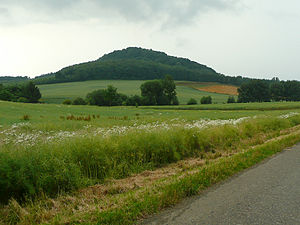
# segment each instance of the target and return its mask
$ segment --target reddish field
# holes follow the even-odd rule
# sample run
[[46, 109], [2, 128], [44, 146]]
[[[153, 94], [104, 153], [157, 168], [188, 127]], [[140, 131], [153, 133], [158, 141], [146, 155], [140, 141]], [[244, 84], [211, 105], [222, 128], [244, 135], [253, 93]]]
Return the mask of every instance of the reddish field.
[[234, 95], [238, 95], [238, 90], [237, 92], [238, 87], [229, 85], [211, 85], [213, 86], [209, 86], [197, 88], [199, 90], [209, 92], [223, 94]]

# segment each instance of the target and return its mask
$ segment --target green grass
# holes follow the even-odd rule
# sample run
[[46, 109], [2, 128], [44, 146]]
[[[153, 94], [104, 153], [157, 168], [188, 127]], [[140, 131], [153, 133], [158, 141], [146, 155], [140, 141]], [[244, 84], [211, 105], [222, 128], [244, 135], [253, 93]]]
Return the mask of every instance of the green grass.
[[[22, 119], [24, 115], [29, 115], [31, 124], [37, 124], [46, 127], [48, 126], [57, 127], [57, 129], [78, 129], [88, 124], [92, 124], [98, 126], [129, 125], [135, 123], [139, 123], [159, 121], [170, 121], [173, 119], [184, 119], [188, 121], [203, 119], [235, 119], [243, 117], [264, 115], [275, 116], [281, 115], [290, 112], [300, 112], [300, 102], [263, 103], [231, 104], [216, 104], [210, 105], [162, 107], [108, 107], [86, 106], [71, 106], [51, 104], [29, 104], [8, 102], [0, 101], [0, 126], [6, 126], [15, 123], [25, 122]], [[101, 117], [90, 122], [80, 121], [66, 121], [59, 118], [62, 116], [72, 115], [98, 115]], [[124, 116], [129, 118], [126, 120], [121, 120]]]
[[[25, 204], [43, 196], [54, 197], [63, 193], [75, 192], [80, 188], [95, 184], [106, 184], [111, 178], [120, 179], [147, 170], [154, 170], [187, 158], [200, 158], [207, 159], [238, 152], [263, 143], [273, 138], [280, 136], [282, 131], [300, 125], [300, 114], [285, 118], [278, 118], [278, 116], [293, 113], [300, 113], [299, 103], [286, 103], [216, 104], [209, 106], [197, 106], [191, 108], [187, 106], [161, 107], [115, 107], [71, 106], [51, 104], [31, 104], [7, 102], [0, 101], [0, 198], [2, 202], [7, 202], [12, 197]], [[201, 182], [185, 180], [173, 186], [164, 186], [161, 190], [163, 194], [157, 196], [158, 192], [148, 195], [144, 193], [142, 197], [145, 201], [126, 199], [126, 207], [122, 209], [116, 208], [86, 216], [86, 223], [91, 218], [103, 219], [103, 223], [115, 224], [118, 219], [125, 224], [135, 220], [143, 213], [151, 213], [161, 208], [175, 203], [185, 196], [196, 193]], [[186, 128], [185, 125], [204, 119], [233, 119], [258, 116], [244, 121], [236, 125], [222, 125], [203, 128]], [[221, 180], [245, 167], [240, 167], [238, 162], [236, 169], [232, 170], [226, 166], [220, 172]], [[66, 120], [67, 115], [81, 116], [92, 116], [91, 121]], [[260, 160], [268, 155], [268, 151], [264, 149], [261, 153]], [[38, 219], [33, 218], [26, 224], [37, 223]], [[257, 161], [248, 156], [251, 159], [247, 166]], [[62, 222], [63, 218], [56, 217], [58, 224]], [[208, 173], [212, 180], [216, 179], [213, 174]], [[0, 209], [0, 216], [7, 212]], [[207, 187], [215, 182], [208, 181]], [[133, 125], [134, 129], [125, 130]], [[76, 223], [76, 218], [70, 221]], [[149, 210], [152, 206], [154, 211]]]
[[[174, 127], [170, 129], [157, 128], [153, 129], [148, 128], [128, 131], [122, 135], [116, 135], [104, 136], [100, 135], [94, 136], [93, 132], [83, 131], [80, 135], [70, 138], [65, 138], [61, 140], [45, 141], [41, 138], [36, 139], [35, 143], [27, 145], [25, 137], [22, 145], [16, 144], [4, 144], [0, 150], [0, 187], [1, 191], [0, 200], [7, 201], [12, 197], [19, 199], [37, 196], [43, 193], [52, 196], [61, 192], [70, 191], [97, 182], [102, 182], [108, 178], [121, 178], [150, 169], [154, 169], [190, 157], [201, 157], [208, 152], [225, 151], [239, 148], [246, 140], [249, 145], [249, 139], [254, 139], [254, 143], [261, 141], [259, 136], [267, 134], [278, 135], [278, 131], [300, 124], [300, 116], [295, 116], [287, 119], [271, 118], [254, 119], [240, 123], [236, 126], [230, 125], [208, 128], [200, 130], [196, 128], [188, 129], [181, 127]], [[37, 135], [33, 130], [32, 135]], [[33, 129], [29, 126], [25, 129]]]
[[[73, 100], [77, 97], [85, 98], [88, 93], [94, 90], [107, 88], [108, 85], [112, 85], [118, 88], [118, 92], [123, 93], [127, 95], [133, 95], [137, 94], [140, 95], [140, 85], [146, 81], [136, 81], [114, 80], [97, 80], [93, 81], [75, 82], [55, 84], [41, 85], [38, 86], [42, 94], [42, 100], [48, 103], [54, 103], [58, 104], [62, 103], [65, 99], [69, 99]], [[177, 91], [179, 100], [181, 104], [186, 104], [190, 98], [195, 98], [199, 103], [201, 97], [211, 95], [214, 103], [222, 103], [227, 101], [228, 95], [218, 94], [205, 92], [196, 90], [190, 87], [182, 86], [177, 86]]]

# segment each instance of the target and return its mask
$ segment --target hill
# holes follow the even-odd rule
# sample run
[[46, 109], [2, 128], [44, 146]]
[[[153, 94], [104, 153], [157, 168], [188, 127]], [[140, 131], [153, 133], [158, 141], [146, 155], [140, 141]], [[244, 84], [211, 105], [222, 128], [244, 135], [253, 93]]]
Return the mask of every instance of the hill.
[[67, 67], [55, 73], [47, 74], [36, 78], [35, 82], [39, 84], [61, 83], [68, 82], [94, 80], [143, 80], [162, 79], [167, 74], [171, 75], [175, 80], [179, 80], [203, 82], [212, 82], [227, 83], [237, 85], [249, 80], [249, 78], [235, 77], [231, 77], [220, 74], [211, 68], [188, 59], [170, 56], [165, 53], [141, 48], [130, 47], [126, 49], [115, 51], [109, 54], [107, 54], [97, 60]]
[[28, 81], [29, 79], [29, 78], [25, 76], [26, 77], [20, 76], [15, 77], [9, 76], [0, 76], [0, 84], [12, 84], [21, 82]]

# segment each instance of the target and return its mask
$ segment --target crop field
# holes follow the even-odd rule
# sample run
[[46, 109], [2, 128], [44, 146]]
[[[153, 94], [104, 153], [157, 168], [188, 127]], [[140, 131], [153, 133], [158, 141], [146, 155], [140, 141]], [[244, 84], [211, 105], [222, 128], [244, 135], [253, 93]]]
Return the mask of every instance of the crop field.
[[215, 104], [210, 106], [138, 107], [116, 107], [70, 106], [55, 104], [26, 104], [0, 101], [0, 224], [135, 224], [141, 218], [174, 204], [183, 198], [197, 193], [201, 190], [256, 163], [288, 146], [300, 141], [300, 104], [295, 102], [239, 104]]
[[[135, 81], [113, 80], [98, 80], [94, 81], [75, 82], [55, 84], [43, 85], [38, 86], [42, 94], [42, 99], [47, 103], [53, 103], [58, 104], [62, 103], [65, 99], [69, 99], [73, 100], [77, 97], [81, 97], [85, 98], [88, 93], [94, 90], [106, 88], [108, 85], [112, 85], [118, 88], [118, 92], [128, 95], [133, 95], [137, 94], [140, 95], [140, 85], [146, 81]], [[201, 97], [211, 95], [214, 103], [224, 103], [227, 101], [228, 95], [224, 94], [211, 93], [199, 90], [185, 84], [189, 84], [192, 82], [178, 82], [176, 91], [177, 91], [180, 104], [186, 104], [190, 98], [195, 98], [199, 103]], [[211, 83], [206, 83], [206, 85], [211, 85]]]
[[177, 82], [178, 87], [179, 86], [183, 86], [193, 88], [193, 89], [205, 92], [221, 94], [235, 96], [239, 95], [237, 90], [238, 88], [237, 86], [221, 84], [217, 83], [209, 82], [193, 82], [189, 81], [184, 82]]

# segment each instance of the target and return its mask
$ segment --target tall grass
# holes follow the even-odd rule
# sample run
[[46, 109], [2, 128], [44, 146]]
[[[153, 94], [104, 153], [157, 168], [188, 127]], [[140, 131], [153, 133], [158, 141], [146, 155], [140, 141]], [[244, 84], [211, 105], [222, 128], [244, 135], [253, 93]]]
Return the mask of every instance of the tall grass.
[[29, 146], [20, 146], [13, 149], [12, 146], [4, 146], [0, 151], [0, 202], [6, 202], [12, 197], [18, 199], [32, 198], [43, 193], [50, 196], [63, 192], [71, 191], [91, 184], [104, 182], [108, 178], [122, 178], [144, 170], [153, 169], [190, 157], [205, 157], [205, 153], [210, 153], [231, 151], [243, 145], [251, 145], [265, 142], [263, 138], [265, 134], [278, 135], [278, 131], [300, 124], [300, 116], [295, 116], [287, 119], [271, 118], [255, 119], [244, 122], [236, 126], [230, 125], [208, 128], [203, 130], [178, 128], [170, 130], [142, 131], [132, 131], [124, 135], [118, 135], [103, 137], [74, 138], [59, 142]]

